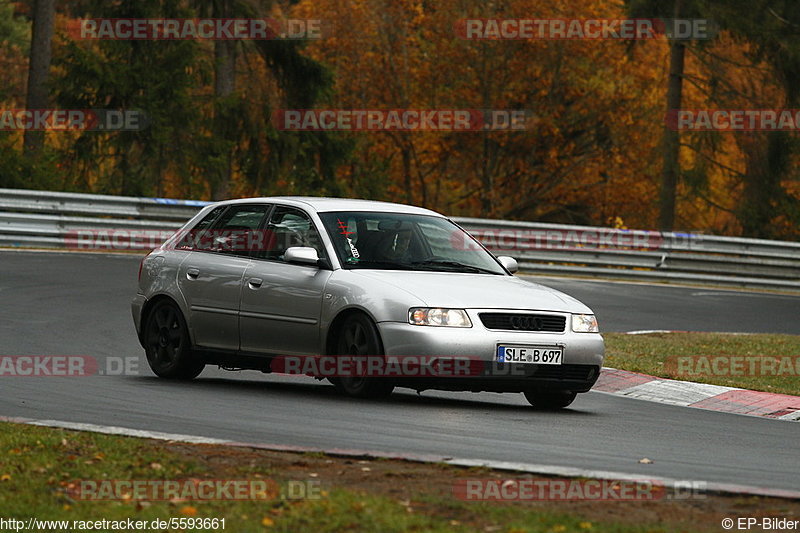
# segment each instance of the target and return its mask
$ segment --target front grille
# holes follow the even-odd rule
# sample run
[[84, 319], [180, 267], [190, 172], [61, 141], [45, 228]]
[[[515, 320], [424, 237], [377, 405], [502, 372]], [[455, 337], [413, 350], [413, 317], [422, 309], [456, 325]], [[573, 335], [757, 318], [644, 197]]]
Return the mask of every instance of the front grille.
[[552, 332], [559, 333], [564, 332], [566, 324], [566, 317], [557, 315], [533, 314], [501, 313], [480, 313], [479, 317], [484, 326], [489, 329], [517, 331], [531, 331]]
[[532, 375], [532, 377], [546, 379], [564, 380], [587, 381], [596, 377], [599, 370], [598, 366], [590, 365], [566, 364], [560, 365], [538, 365]]

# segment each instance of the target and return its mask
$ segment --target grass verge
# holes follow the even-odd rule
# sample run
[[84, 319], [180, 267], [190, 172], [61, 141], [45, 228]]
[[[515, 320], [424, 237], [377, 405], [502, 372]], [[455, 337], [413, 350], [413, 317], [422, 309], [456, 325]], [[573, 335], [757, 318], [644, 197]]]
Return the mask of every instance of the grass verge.
[[[168, 442], [3, 423], [0, 427], [0, 518], [55, 520], [141, 520], [180, 518], [225, 518], [224, 530], [239, 532], [261, 531], [446, 532], [613, 532], [718, 531], [721, 518], [741, 516], [800, 517], [800, 501], [710, 495], [689, 500], [627, 501], [588, 501], [466, 502], [453, 496], [453, 483], [460, 479], [515, 479], [523, 476], [478, 468], [469, 469], [389, 460], [362, 460], [329, 456]], [[315, 498], [294, 499], [276, 494], [272, 498], [256, 501], [200, 501], [194, 500], [148, 501], [136, 498], [120, 501], [96, 501], [77, 498], [72, 490], [83, 480], [155, 480], [273, 480], [285, 488], [287, 483], [314, 480], [320, 489]], [[219, 527], [186, 529], [186, 531], [224, 531]]]
[[606, 366], [668, 378], [800, 396], [800, 336], [777, 334], [732, 334], [720, 333], [676, 332], [629, 335], [621, 333], [608, 333], [603, 335], [606, 343]]

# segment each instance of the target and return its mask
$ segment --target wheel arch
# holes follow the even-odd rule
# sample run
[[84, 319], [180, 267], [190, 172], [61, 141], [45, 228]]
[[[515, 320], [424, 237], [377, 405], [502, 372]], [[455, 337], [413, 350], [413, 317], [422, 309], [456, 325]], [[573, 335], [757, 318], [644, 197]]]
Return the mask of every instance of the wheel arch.
[[194, 344], [194, 338], [192, 329], [189, 324], [185, 311], [178, 301], [169, 294], [161, 293], [155, 295], [147, 300], [143, 306], [140, 316], [140, 322], [141, 326], [138, 335], [140, 344], [144, 347], [144, 337], [146, 326], [146, 322], [149, 314], [155, 306], [157, 304], [163, 301], [168, 301], [175, 305], [182, 315], [184, 321], [187, 325], [187, 328], [191, 344]]
[[376, 321], [373, 315], [363, 308], [352, 306], [340, 310], [328, 326], [325, 339], [324, 350], [324, 355], [333, 355], [335, 352], [335, 346], [341, 326], [346, 320], [352, 316], [359, 315], [366, 317], [374, 325], [381, 352], [385, 353], [385, 347]]

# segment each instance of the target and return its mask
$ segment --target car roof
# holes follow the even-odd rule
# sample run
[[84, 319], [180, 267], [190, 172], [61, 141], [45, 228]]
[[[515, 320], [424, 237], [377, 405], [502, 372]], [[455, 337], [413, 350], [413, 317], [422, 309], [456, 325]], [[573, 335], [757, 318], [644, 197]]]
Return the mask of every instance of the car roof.
[[262, 202], [267, 203], [279, 203], [299, 207], [305, 207], [317, 212], [346, 211], [370, 211], [394, 213], [416, 214], [443, 217], [443, 215], [434, 211], [419, 207], [396, 203], [358, 199], [322, 197], [290, 196], [277, 196], [273, 197], [266, 197], [244, 198], [219, 202], [224, 205], [232, 204]]

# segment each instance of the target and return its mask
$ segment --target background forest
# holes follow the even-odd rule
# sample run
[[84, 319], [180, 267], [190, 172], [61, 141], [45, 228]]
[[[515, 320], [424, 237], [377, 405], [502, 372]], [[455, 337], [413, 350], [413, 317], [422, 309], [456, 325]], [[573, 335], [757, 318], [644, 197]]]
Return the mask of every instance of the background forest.
[[[676, 132], [665, 126], [667, 109], [800, 109], [800, 11], [795, 0], [306, 0], [294, 1], [246, 0], [0, 0], [0, 109], [92, 108], [145, 110], [151, 125], [137, 132], [40, 132], [0, 131], [0, 186], [127, 195], [214, 199], [259, 195], [332, 195], [396, 201], [424, 206], [452, 215], [536, 221], [703, 231], [719, 234], [788, 239], [800, 237], [800, 144], [796, 132]], [[270, 121], [274, 110], [311, 108], [378, 109], [525, 109], [535, 113], [534, 127], [523, 132], [294, 132], [277, 130]], [[319, 40], [210, 41], [93, 41], [72, 39], [68, 29], [78, 18], [257, 17], [320, 19], [332, 30]], [[722, 31], [709, 40], [468, 40], [457, 38], [453, 24], [462, 18], [625, 18], [703, 18], [713, 20]]]

